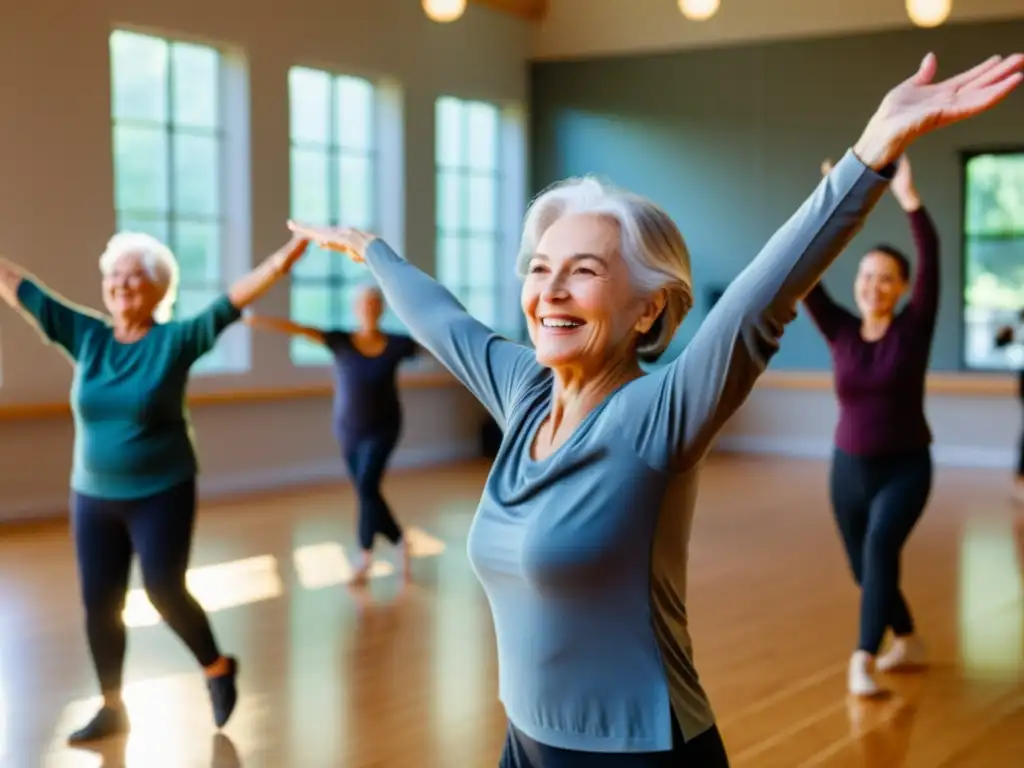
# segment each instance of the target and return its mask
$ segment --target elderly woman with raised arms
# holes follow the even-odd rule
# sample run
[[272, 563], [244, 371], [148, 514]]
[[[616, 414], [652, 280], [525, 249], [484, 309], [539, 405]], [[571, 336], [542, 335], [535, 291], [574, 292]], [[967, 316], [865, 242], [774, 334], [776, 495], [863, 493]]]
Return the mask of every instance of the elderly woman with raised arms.
[[500, 694], [510, 721], [501, 765], [508, 768], [648, 768], [656, 766], [726, 766], [727, 757], [693, 661], [685, 604], [687, 552], [700, 468], [714, 437], [763, 373], [802, 300], [848, 243], [885, 190], [901, 155], [921, 135], [994, 106], [1018, 84], [1023, 57], [995, 58], [949, 80], [935, 83], [936, 59], [928, 54], [915, 74], [888, 93], [857, 142], [728, 289], [679, 358], [646, 375], [640, 363], [660, 356], [692, 304], [690, 266], [683, 237], [667, 214], [650, 201], [585, 178], [559, 183], [536, 198], [527, 215], [518, 262], [524, 281], [520, 300], [535, 350], [505, 340], [472, 318], [445, 288], [395, 254], [383, 241], [361, 231], [292, 225], [293, 231], [367, 263], [392, 308], [416, 338], [477, 396], [503, 427], [504, 437], [469, 534], [468, 553], [492, 607], [500, 665]]
[[197, 462], [184, 398], [191, 365], [213, 348], [223, 330], [241, 317], [241, 310], [269, 290], [304, 253], [308, 241], [296, 238], [237, 282], [202, 313], [184, 320], [170, 319], [178, 281], [178, 265], [170, 249], [146, 234], [123, 233], [113, 236], [99, 260], [103, 299], [109, 317], [78, 307], [51, 292], [17, 266], [0, 258], [0, 297], [31, 319], [46, 339], [62, 348], [75, 368], [70, 400], [75, 424], [71, 517], [85, 610], [87, 638], [105, 703], [91, 720], [68, 738], [71, 743], [89, 742], [126, 731], [129, 724], [121, 698], [126, 633], [122, 617], [132, 557], [137, 553], [147, 596], [170, 627], [177, 633], [205, 670], [216, 726], [223, 727], [236, 705], [237, 660], [221, 654], [204, 611], [187, 590], [185, 579], [195, 519]]

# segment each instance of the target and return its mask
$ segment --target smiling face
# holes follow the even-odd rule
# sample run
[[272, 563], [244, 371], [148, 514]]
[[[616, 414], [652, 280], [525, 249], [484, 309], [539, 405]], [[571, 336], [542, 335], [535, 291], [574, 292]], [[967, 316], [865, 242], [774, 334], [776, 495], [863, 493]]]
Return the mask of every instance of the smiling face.
[[155, 284], [147, 271], [140, 255], [135, 253], [127, 253], [115, 261], [111, 268], [104, 274], [102, 288], [104, 303], [108, 312], [116, 318], [135, 322], [146, 321], [152, 318], [156, 308], [165, 294], [165, 289]]
[[863, 316], [878, 317], [891, 316], [907, 286], [900, 262], [889, 254], [879, 251], [871, 251], [861, 259], [854, 285], [854, 295], [857, 306]]
[[570, 367], [591, 371], [620, 362], [627, 357], [635, 359], [635, 344], [638, 334], [650, 328], [660, 308], [655, 302], [638, 295], [633, 288], [628, 266], [620, 251], [620, 227], [611, 217], [592, 214], [562, 216], [545, 231], [528, 266], [521, 294], [521, 303], [538, 362], [551, 368]]

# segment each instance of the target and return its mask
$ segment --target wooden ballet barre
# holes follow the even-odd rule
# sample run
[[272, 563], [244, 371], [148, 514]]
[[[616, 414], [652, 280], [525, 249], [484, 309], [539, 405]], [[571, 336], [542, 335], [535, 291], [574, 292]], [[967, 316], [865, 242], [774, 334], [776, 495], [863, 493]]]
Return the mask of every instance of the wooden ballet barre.
[[[931, 395], [1015, 396], [1017, 389], [1016, 375], [1012, 372], [1000, 374], [963, 373], [953, 372], [932, 372], [926, 376], [926, 392]], [[768, 389], [814, 391], [828, 391], [833, 389], [834, 385], [831, 371], [795, 371], [768, 371], [758, 380], [757, 388]]]
[[[333, 389], [328, 383], [300, 386], [203, 392], [189, 393], [188, 402], [190, 408], [224, 404], [247, 404], [332, 397]], [[71, 416], [68, 402], [41, 402], [37, 403], [20, 403], [0, 406], [0, 421], [24, 421]], [[398, 374], [399, 388], [412, 390], [450, 387], [458, 384], [455, 378], [445, 370], [435, 371], [411, 371]]]

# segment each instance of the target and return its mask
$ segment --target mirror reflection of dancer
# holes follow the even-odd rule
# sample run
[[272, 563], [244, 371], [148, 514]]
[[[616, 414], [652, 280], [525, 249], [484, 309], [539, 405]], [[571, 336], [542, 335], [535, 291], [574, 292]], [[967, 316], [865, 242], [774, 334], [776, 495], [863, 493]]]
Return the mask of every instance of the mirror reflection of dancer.
[[[1024, 324], [1024, 309], [1018, 315], [1018, 323], [1016, 327], [1008, 325], [999, 328], [995, 337], [994, 341], [996, 348], [1006, 348], [1016, 343], [1020, 343]], [[1024, 503], [1024, 431], [1022, 433], [1018, 447], [1018, 460], [1016, 470], [1013, 495], [1016, 501]], [[1024, 407], [1024, 367], [1020, 367], [1017, 372], [1018, 384], [1018, 398]]]
[[367, 580], [372, 564], [374, 539], [379, 533], [400, 551], [404, 578], [410, 576], [410, 553], [402, 531], [382, 493], [381, 485], [388, 461], [398, 443], [402, 426], [402, 413], [397, 380], [398, 368], [402, 361], [416, 355], [419, 348], [408, 336], [383, 332], [379, 325], [384, 309], [383, 298], [377, 286], [367, 286], [356, 297], [355, 313], [360, 327], [356, 331], [324, 330], [298, 324], [286, 319], [247, 314], [245, 321], [250, 327], [305, 337], [327, 348], [334, 358], [334, 413], [335, 433], [358, 498], [358, 534], [361, 550], [361, 561], [350, 582], [359, 585]]
[[292, 227], [295, 232], [367, 264], [391, 305], [416, 338], [478, 398], [503, 429], [502, 446], [490, 470], [468, 537], [468, 553], [490, 605], [498, 648], [501, 699], [509, 719], [501, 768], [650, 768], [670, 766], [727, 767], [727, 755], [694, 661], [686, 611], [687, 554], [701, 467], [720, 429], [742, 404], [780, 346], [785, 326], [795, 319], [798, 304], [853, 237], [891, 181], [895, 163], [919, 136], [990, 108], [1019, 84], [1023, 57], [995, 58], [944, 82], [933, 83], [937, 61], [929, 54], [916, 72], [889, 92], [855, 145], [727, 289], [681, 355], [649, 374], [640, 363], [661, 357], [693, 302], [689, 257], [682, 235], [670, 217], [653, 202], [587, 178], [560, 182], [533, 201], [524, 223], [517, 268], [522, 277], [521, 304], [534, 349], [508, 341], [472, 317], [450, 292], [371, 234], [348, 228]]
[[[830, 475], [831, 504], [854, 577], [861, 590], [859, 647], [851, 658], [848, 675], [849, 692], [867, 697], [882, 692], [872, 673], [875, 669], [889, 671], [922, 663], [924, 656], [906, 600], [899, 589], [901, 552], [923, 512], [932, 487], [931, 433], [924, 412], [925, 380], [937, 316], [939, 293], [939, 247], [936, 229], [915, 188], [909, 161], [903, 157], [891, 184], [891, 191], [908, 217], [917, 247], [916, 274], [907, 307], [898, 313], [895, 308], [909, 286], [910, 265], [906, 257], [891, 245], [880, 245], [862, 257], [853, 289], [859, 317], [835, 303], [820, 283], [804, 298], [811, 317], [828, 342], [832, 357], [840, 413]], [[891, 646], [885, 654], [875, 660], [888, 627], [895, 634]]]
[[205, 612], [188, 591], [186, 577], [195, 521], [197, 464], [184, 397], [191, 367], [214, 347], [221, 333], [239, 318], [242, 310], [277, 283], [306, 250], [307, 241], [295, 239], [237, 282], [200, 314], [183, 320], [170, 319], [178, 284], [178, 265], [169, 248], [146, 234], [123, 233], [113, 236], [99, 261], [106, 317], [61, 299], [17, 266], [0, 259], [0, 297], [34, 323], [48, 341], [61, 347], [75, 367], [71, 403], [75, 424], [71, 519], [85, 611], [88, 642], [104, 701], [92, 719], [68, 738], [71, 743], [89, 742], [127, 731], [130, 725], [121, 697], [126, 632], [122, 616], [133, 555], [137, 554], [148, 599], [205, 670], [216, 726], [223, 727], [236, 707], [237, 659], [221, 654]]

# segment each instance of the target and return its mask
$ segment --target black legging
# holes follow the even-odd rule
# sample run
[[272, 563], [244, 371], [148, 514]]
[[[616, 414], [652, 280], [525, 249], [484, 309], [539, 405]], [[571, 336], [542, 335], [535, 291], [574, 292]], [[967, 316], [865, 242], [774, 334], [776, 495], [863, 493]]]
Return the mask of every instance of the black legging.
[[133, 553], [138, 553], [143, 581], [149, 600], [170, 627], [185, 643], [202, 666], [211, 666], [221, 655], [204, 611], [187, 590], [185, 577], [190, 554], [196, 507], [196, 487], [193, 478], [170, 489], [150, 497], [128, 500], [99, 499], [76, 493], [72, 497], [72, 527], [77, 554], [89, 646], [101, 688], [104, 693], [115, 693], [121, 690], [126, 637], [122, 614], [124, 608]]
[[887, 626], [898, 636], [911, 635], [915, 629], [905, 598], [900, 591], [900, 560], [903, 546], [923, 512], [930, 494], [932, 479], [932, 458], [928, 450], [902, 455], [879, 457], [854, 456], [835, 449], [830, 479], [832, 503], [836, 521], [844, 542], [854, 578], [862, 588], [859, 649], [875, 655], [879, 651]]
[[504, 749], [499, 764], [499, 768], [729, 768], [728, 757], [717, 726], [713, 726], [686, 742], [673, 716], [673, 747], [670, 751], [635, 753], [600, 753], [569, 750], [544, 745], [530, 738], [509, 722]]
[[400, 427], [393, 426], [372, 435], [351, 441], [345, 445], [344, 455], [358, 498], [359, 507], [358, 530], [360, 545], [363, 551], [372, 551], [375, 534], [381, 534], [394, 545], [402, 539], [402, 532], [381, 492], [381, 483], [388, 461], [398, 442]]

